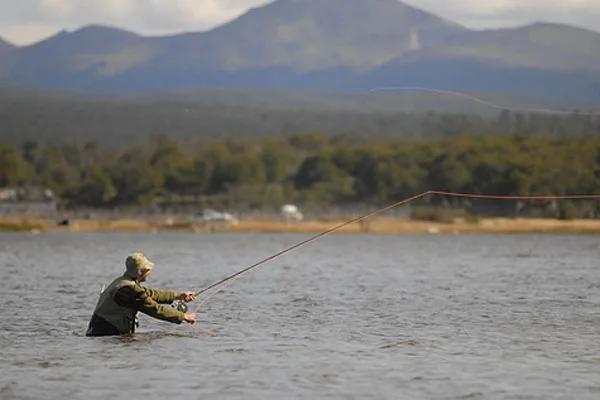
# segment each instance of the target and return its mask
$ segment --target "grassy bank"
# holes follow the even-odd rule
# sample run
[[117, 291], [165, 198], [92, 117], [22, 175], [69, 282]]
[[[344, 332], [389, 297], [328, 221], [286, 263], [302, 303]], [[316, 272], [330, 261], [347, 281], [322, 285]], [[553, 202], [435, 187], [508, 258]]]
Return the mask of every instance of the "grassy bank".
[[[405, 234], [476, 234], [480, 233], [491, 234], [540, 233], [559, 233], [600, 234], [600, 221], [584, 220], [576, 220], [566, 221], [547, 219], [504, 219], [500, 218], [488, 219], [482, 219], [474, 223], [460, 220], [449, 223], [418, 221], [399, 218], [380, 218], [362, 223], [355, 223], [345, 226], [336, 232], [343, 233]], [[232, 226], [227, 229], [233, 232], [286, 232], [317, 233], [325, 231], [346, 221], [339, 221], [321, 222], [317, 221], [292, 224], [287, 225], [282, 223], [265, 221], [245, 221], [236, 226]]]
[[[600, 234], [600, 220], [519, 219], [497, 218], [468, 221], [459, 218], [451, 222], [417, 221], [404, 218], [378, 217], [366, 221], [350, 224], [338, 230], [339, 233], [409, 234], [476, 234], [480, 233], [491, 234], [540, 233], [563, 234], [570, 233], [585, 234]], [[77, 232], [100, 231], [165, 232], [163, 231], [206, 233], [215, 232], [260, 233], [320, 233], [346, 222], [341, 220], [305, 221], [293, 223], [285, 223], [273, 220], [245, 220], [236, 225], [223, 223], [176, 222], [169, 224], [157, 222], [122, 219], [115, 221], [93, 221], [85, 220], [71, 221], [67, 226], [58, 226], [54, 221], [34, 220], [0, 220], [0, 231], [31, 231], [36, 232], [73, 231]]]
[[21, 221], [4, 221], [0, 220], [0, 232], [41, 232], [46, 230], [45, 224], [39, 222]]

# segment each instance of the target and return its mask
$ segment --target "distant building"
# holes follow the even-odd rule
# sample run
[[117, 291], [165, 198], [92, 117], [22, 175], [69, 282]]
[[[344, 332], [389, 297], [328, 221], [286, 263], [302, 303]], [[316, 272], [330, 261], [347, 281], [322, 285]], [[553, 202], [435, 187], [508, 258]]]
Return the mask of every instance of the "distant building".
[[56, 203], [54, 194], [52, 190], [32, 187], [23, 187], [21, 188], [0, 188], [0, 213], [5, 214], [12, 214], [27, 213], [40, 214], [54, 212], [56, 211]]
[[297, 206], [293, 204], [286, 204], [280, 207], [280, 215], [283, 221], [287, 222], [294, 221], [299, 221], [303, 220], [303, 214], [299, 210]]
[[229, 213], [225, 212], [220, 212], [210, 209], [205, 209], [201, 217], [202, 221], [207, 222], [225, 222], [230, 223], [234, 225], [238, 225], [239, 221], [236, 217]]
[[17, 189], [0, 189], [0, 202], [16, 202], [17, 200]]

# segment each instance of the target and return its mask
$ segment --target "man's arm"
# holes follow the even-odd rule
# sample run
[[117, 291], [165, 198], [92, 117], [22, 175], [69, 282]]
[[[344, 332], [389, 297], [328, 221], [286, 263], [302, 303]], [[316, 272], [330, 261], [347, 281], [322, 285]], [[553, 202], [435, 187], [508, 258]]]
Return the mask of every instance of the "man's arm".
[[193, 292], [179, 292], [163, 291], [154, 289], [144, 288], [146, 294], [159, 304], [169, 304], [176, 300], [181, 300], [187, 302], [192, 301], [196, 298], [196, 294]]
[[[187, 319], [183, 313], [173, 308], [161, 305], [150, 296], [146, 289], [138, 285], [134, 286], [127, 286], [118, 290], [115, 296], [115, 301], [120, 305], [125, 307], [134, 308], [142, 312], [155, 318], [179, 324]], [[152, 291], [159, 292], [158, 296], [159, 300], [167, 300], [168, 294], [174, 295], [173, 292]]]
[[176, 300], [180, 300], [186, 302], [192, 301], [196, 298], [196, 294], [193, 292], [178, 292], [164, 291], [146, 288], [144, 288], [146, 294], [159, 304], [169, 304]]
[[179, 324], [185, 320], [184, 313], [177, 310], [171, 307], [165, 306], [159, 304], [150, 297], [145, 297], [141, 303], [139, 311], [151, 316], [155, 318]]
[[147, 288], [143, 287], [144, 291], [145, 291], [146, 295], [159, 304], [169, 304], [176, 300], [180, 294], [176, 292], [159, 290]]

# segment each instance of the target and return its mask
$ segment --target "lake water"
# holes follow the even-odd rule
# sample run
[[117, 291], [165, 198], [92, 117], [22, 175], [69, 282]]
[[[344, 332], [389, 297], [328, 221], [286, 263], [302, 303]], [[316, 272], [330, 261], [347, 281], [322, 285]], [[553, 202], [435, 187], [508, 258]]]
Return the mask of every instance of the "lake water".
[[600, 399], [600, 241], [597, 236], [491, 235], [468, 236], [404, 235], [331, 235], [265, 265], [238, 280], [201, 307], [197, 325], [174, 325], [141, 315], [139, 332], [129, 337], [86, 338], [84, 334], [101, 285], [122, 274], [126, 255], [142, 250], [156, 265], [146, 286], [162, 289], [194, 291], [311, 236], [290, 234], [79, 233], [0, 234], [0, 399], [110, 399], [114, 398], [269, 399]]

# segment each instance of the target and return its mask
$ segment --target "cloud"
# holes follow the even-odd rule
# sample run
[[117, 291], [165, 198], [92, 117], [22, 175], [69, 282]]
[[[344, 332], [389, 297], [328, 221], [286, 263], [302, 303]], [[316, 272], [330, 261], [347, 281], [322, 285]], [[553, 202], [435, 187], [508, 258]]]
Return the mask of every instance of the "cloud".
[[[226, 22], [242, 14], [249, 8], [267, 4], [269, 0], [6, 0], [0, 0], [0, 36], [19, 44], [30, 43], [62, 29], [75, 29], [88, 24], [104, 24], [123, 28], [144, 34], [161, 34], [205, 30]], [[539, 20], [567, 23], [598, 30], [598, 21], [600, 21], [600, 0], [403, 0], [404, 2], [475, 29], [521, 25]]]
[[[116, 26], [142, 33], [160, 33], [207, 29], [227, 21], [245, 12], [249, 8], [269, 2], [262, 0], [18, 0], [0, 0], [0, 36], [4, 36], [17, 42], [26, 42], [30, 39], [39, 40], [39, 37], [33, 38], [36, 32], [47, 32], [49, 27], [54, 26], [54, 32], [64, 29], [75, 29], [88, 24], [102, 24]], [[18, 37], [21, 31], [24, 37]]]
[[88, 21], [100, 19], [111, 19], [131, 21], [144, 24], [145, 17], [151, 17], [156, 20], [172, 20], [185, 24], [191, 22], [206, 24], [213, 24], [223, 22], [237, 14], [243, 13], [250, 7], [267, 3], [267, 0], [123, 0], [0, 0], [0, 21], [8, 22], [16, 19], [21, 23], [29, 23], [38, 22], [46, 24], [51, 23], [66, 23], [82, 25], [82, 21]]
[[523, 25], [533, 22], [542, 21], [564, 23], [585, 27], [596, 30], [599, 28], [598, 23], [600, 19], [600, 1], [596, 0], [467, 0], [403, 0], [404, 2], [416, 7], [432, 12], [447, 19], [455, 21], [475, 29], [492, 28]]
[[144, 21], [151, 24], [154, 29], [171, 30], [179, 31], [186, 30], [201, 30], [227, 21], [245, 12], [249, 7], [261, 2], [253, 1], [233, 1], [211, 0], [138, 0], [138, 3], [146, 3], [138, 5], [142, 17], [138, 19], [140, 23]]
[[43, 38], [51, 36], [57, 32], [56, 26], [32, 25], [21, 25], [17, 26], [9, 25], [7, 26], [1, 26], [0, 37], [5, 40], [14, 44], [18, 44], [22, 45], [36, 42]]
[[45, 15], [51, 16], [55, 18], [57, 17], [59, 18], [63, 17], [68, 16], [72, 13], [75, 7], [72, 3], [67, 1], [61, 0], [40, 0], [38, 5], [33, 10], [38, 10]]

